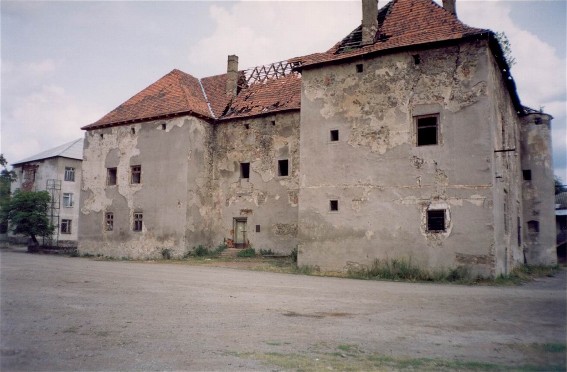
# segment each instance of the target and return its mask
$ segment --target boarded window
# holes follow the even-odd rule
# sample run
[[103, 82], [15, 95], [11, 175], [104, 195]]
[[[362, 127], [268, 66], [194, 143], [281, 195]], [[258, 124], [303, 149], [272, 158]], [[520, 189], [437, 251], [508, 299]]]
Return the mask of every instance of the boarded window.
[[278, 176], [283, 176], [281, 177], [289, 176], [289, 162], [286, 158], [285, 160], [278, 160]]
[[73, 193], [64, 193], [63, 196], [63, 206], [66, 207], [72, 207], [74, 206]]
[[330, 200], [330, 210], [331, 212], [335, 212], [339, 210], [339, 207], [338, 200]]
[[114, 219], [114, 217], [113, 212], [107, 212], [105, 215], [105, 230], [108, 231], [113, 231]]
[[131, 166], [131, 184], [140, 184], [141, 182], [141, 165]]
[[416, 117], [417, 137], [417, 146], [435, 145], [438, 144], [438, 115], [428, 116]]
[[71, 167], [65, 167], [65, 169], [64, 180], [67, 181], [74, 182], [75, 180], [75, 168]]
[[445, 210], [427, 210], [427, 228], [428, 232], [442, 232], [446, 231], [445, 222]]
[[117, 168], [107, 168], [107, 185], [112, 186], [112, 185], [116, 185], [117, 181]]
[[331, 130], [330, 133], [330, 140], [331, 142], [335, 142], [339, 141], [339, 130]]
[[133, 216], [133, 231], [142, 231], [143, 221], [143, 213], [141, 212], [135, 212]]
[[532, 175], [531, 170], [524, 170], [522, 171], [523, 177], [523, 179], [527, 181], [531, 181], [532, 179]]
[[72, 221], [69, 219], [62, 219], [60, 227], [60, 230], [62, 234], [71, 234], [72, 225]]
[[250, 163], [246, 162], [247, 163], [240, 163], [240, 174], [242, 179], [249, 179], [250, 177]]

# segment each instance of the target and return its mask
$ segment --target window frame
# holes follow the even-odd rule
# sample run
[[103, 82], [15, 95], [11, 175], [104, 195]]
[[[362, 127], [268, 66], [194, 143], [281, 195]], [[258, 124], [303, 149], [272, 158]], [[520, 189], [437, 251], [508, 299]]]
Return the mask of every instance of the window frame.
[[141, 173], [142, 175], [141, 165], [134, 165], [130, 167], [130, 184], [141, 184]]
[[[63, 206], [66, 208], [70, 208], [74, 207], [74, 198], [73, 193], [63, 193]], [[68, 204], [67, 202], [68, 200]]]
[[104, 226], [104, 230], [108, 232], [110, 231], [114, 231], [113, 226], [114, 228], [114, 213], [112, 212], [106, 212], [105, 215]]
[[[420, 115], [414, 116], [415, 140], [415, 144], [417, 147], [436, 146], [441, 144], [440, 113], [434, 113], [432, 114]], [[425, 139], [430, 137], [425, 134], [420, 135], [420, 133], [431, 131], [431, 128], [435, 128], [435, 143], [430, 143]], [[420, 128], [420, 121], [430, 119], [435, 117], [435, 125], [422, 125]], [[424, 143], [420, 143], [420, 136], [421, 138]]]
[[60, 233], [63, 234], [72, 234], [72, 220], [70, 219], [63, 219], [61, 220], [60, 229]]
[[133, 213], [133, 220], [132, 231], [139, 232], [143, 231], [143, 213], [142, 211], [138, 211]]
[[[291, 173], [290, 170], [290, 163], [289, 159], [279, 159], [277, 162], [277, 167], [278, 177], [289, 177]], [[282, 164], [285, 164], [285, 168], [282, 168]], [[285, 170], [286, 171], [285, 174], [281, 174], [284, 173], [281, 171]]]
[[109, 167], [107, 168], [107, 172], [106, 185], [109, 186], [113, 186], [117, 185], [117, 168], [115, 167]]
[[75, 168], [73, 167], [65, 167], [64, 176], [64, 181], [71, 182], [75, 182]]
[[[429, 233], [447, 233], [447, 209], [439, 209], [427, 209], [426, 231]], [[439, 222], [432, 222], [432, 217], [436, 220], [442, 218], [443, 229], [439, 229], [433, 228], [440, 225]], [[438, 214], [437, 216], [430, 216], [433, 214]]]

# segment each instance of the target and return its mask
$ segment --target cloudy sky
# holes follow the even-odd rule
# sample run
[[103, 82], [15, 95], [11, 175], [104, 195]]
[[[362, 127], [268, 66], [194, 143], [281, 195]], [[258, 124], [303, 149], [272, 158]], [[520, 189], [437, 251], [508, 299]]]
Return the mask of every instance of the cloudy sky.
[[[243, 68], [326, 50], [357, 26], [361, 18], [360, 0], [339, 1], [23, 1], [1, 0], [0, 4], [1, 16], [1, 111], [0, 150], [10, 163], [83, 136], [80, 127], [95, 121], [138, 92], [175, 68], [199, 77], [224, 73], [227, 55], [237, 54]], [[512, 71], [523, 104], [537, 109], [541, 107], [554, 116], [553, 127], [554, 161], [557, 174], [567, 183], [566, 76], [566, 24], [567, 2], [538, 0], [490, 1], [457, 0], [457, 13], [462, 20], [468, 25], [506, 32], [517, 62]]]

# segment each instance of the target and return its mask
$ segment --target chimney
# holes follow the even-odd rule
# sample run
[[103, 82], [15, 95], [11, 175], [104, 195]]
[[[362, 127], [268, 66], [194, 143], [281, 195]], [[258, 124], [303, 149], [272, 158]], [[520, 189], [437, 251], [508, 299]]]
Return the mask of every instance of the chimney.
[[362, 0], [362, 44], [365, 45], [369, 44], [373, 44], [376, 34], [378, 30], [378, 22], [377, 18], [378, 14], [378, 0]]
[[238, 56], [234, 55], [229, 55], [228, 58], [227, 69], [226, 96], [235, 97], [237, 94], [238, 72]]
[[456, 0], [443, 0], [443, 8], [455, 16], [456, 16]]

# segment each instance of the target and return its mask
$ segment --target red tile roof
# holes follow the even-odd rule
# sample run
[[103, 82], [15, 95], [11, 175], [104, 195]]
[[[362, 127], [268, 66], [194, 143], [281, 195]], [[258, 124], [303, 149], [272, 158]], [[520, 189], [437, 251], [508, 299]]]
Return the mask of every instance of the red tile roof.
[[[262, 82], [254, 82], [241, 88], [237, 96], [233, 99], [226, 95], [226, 74], [218, 75], [204, 78], [200, 81], [192, 76], [178, 70], [174, 70], [142, 91], [96, 122], [82, 128], [89, 129], [155, 119], [160, 117], [192, 114], [211, 121], [247, 117], [287, 110], [298, 110], [300, 106], [300, 76], [296, 73]], [[473, 28], [465, 25], [454, 15], [430, 0], [393, 0], [380, 10], [378, 17], [379, 27], [374, 44], [361, 46], [361, 26], [327, 51], [287, 60], [299, 69], [317, 64], [337, 61], [365, 54], [418, 45], [464, 38], [489, 32], [488, 30]]]

